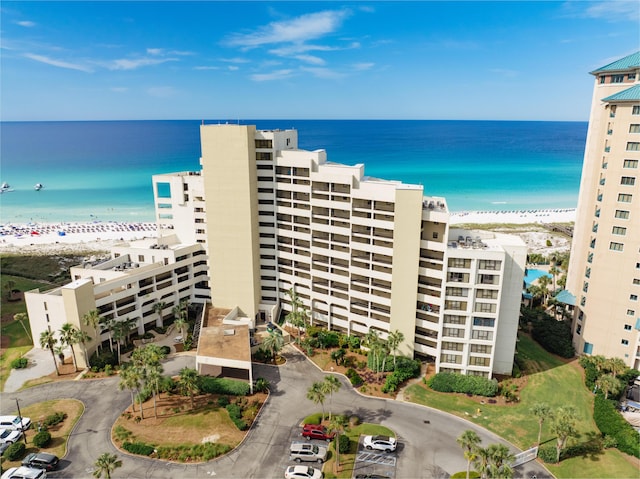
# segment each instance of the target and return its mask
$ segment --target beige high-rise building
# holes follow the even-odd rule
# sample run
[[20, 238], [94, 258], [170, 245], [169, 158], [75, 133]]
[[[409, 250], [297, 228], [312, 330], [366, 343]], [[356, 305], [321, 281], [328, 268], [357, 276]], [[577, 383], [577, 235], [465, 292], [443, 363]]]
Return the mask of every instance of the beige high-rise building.
[[[214, 124], [201, 126], [203, 188], [204, 198], [212, 302], [216, 307], [238, 308], [240, 314], [255, 320], [276, 320], [292, 308], [289, 291], [293, 288], [315, 324], [350, 334], [364, 335], [375, 329], [384, 340], [391, 331], [400, 331], [404, 337], [399, 353], [434, 358], [438, 369], [488, 376], [511, 373], [527, 247], [519, 238], [449, 229], [449, 213], [444, 198], [424, 197], [423, 186], [366, 177], [363, 164], [351, 166], [329, 162], [325, 150], [299, 150], [296, 130], [256, 130], [254, 126]], [[172, 223], [179, 224], [174, 207]], [[176, 179], [177, 190], [184, 186]]]
[[592, 71], [595, 81], [580, 188], [577, 215], [566, 288], [576, 297], [576, 308], [573, 324], [574, 344], [578, 353], [622, 358], [629, 367], [640, 368], [640, 205], [640, 180], [639, 176], [640, 148], [640, 51]]

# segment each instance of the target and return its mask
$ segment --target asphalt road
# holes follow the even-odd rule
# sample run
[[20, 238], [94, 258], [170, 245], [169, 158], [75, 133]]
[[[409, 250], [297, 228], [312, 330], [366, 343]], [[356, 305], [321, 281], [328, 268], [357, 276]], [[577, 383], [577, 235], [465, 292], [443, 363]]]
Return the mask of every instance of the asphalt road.
[[[293, 349], [288, 349], [283, 354], [287, 359], [285, 366], [254, 365], [254, 378], [264, 377], [269, 380], [271, 392], [268, 401], [240, 446], [224, 457], [198, 465], [188, 465], [149, 459], [123, 453], [115, 448], [110, 439], [111, 427], [119, 415], [130, 404], [130, 393], [118, 390], [118, 378], [48, 383], [22, 391], [1, 394], [0, 411], [4, 414], [15, 413], [15, 397], [23, 406], [58, 398], [77, 398], [85, 404], [85, 411], [70, 436], [68, 454], [61, 460], [60, 469], [49, 476], [57, 478], [92, 478], [93, 462], [104, 452], [117, 453], [124, 465], [113, 473], [113, 478], [282, 478], [287, 465], [294, 464], [288, 460], [290, 441], [300, 439], [300, 421], [307, 415], [318, 411], [319, 407], [305, 397], [312, 382], [321, 380], [325, 374]], [[421, 478], [448, 477], [455, 472], [466, 470], [466, 462], [456, 439], [464, 430], [473, 429], [479, 434], [484, 445], [497, 442], [505, 442], [515, 453], [519, 451], [493, 434], [467, 421], [433, 409], [404, 402], [362, 396], [352, 389], [346, 378], [338, 376], [344, 386], [334, 394], [331, 405], [326, 401], [324, 409], [341, 414], [357, 415], [365, 422], [380, 423], [395, 431], [398, 438], [395, 469], [396, 478]], [[182, 367], [195, 367], [195, 356], [177, 356], [165, 361], [165, 374], [177, 374]], [[552, 477], [538, 463], [531, 462], [516, 469], [517, 477]], [[375, 469], [375, 465], [365, 465], [370, 470]]]

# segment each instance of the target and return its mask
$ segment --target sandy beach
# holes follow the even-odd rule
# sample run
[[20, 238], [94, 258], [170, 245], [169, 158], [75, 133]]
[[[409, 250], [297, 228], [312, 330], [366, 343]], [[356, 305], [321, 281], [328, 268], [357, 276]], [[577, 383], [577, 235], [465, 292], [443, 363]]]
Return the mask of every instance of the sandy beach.
[[[45, 255], [64, 253], [78, 253], [90, 251], [107, 251], [114, 245], [121, 242], [157, 236], [156, 224], [149, 222], [140, 223], [118, 222], [88, 222], [86, 223], [47, 223], [5, 224], [0, 226], [0, 253]], [[476, 211], [452, 213], [450, 222], [452, 226], [464, 224], [508, 224], [523, 225], [527, 224], [540, 225], [544, 223], [567, 223], [575, 221], [575, 209], [553, 209], [547, 210], [513, 211]], [[546, 242], [551, 233], [543, 231], [542, 226], [537, 226], [530, 232], [520, 232], [532, 251], [543, 251], [547, 249]], [[567, 248], [568, 241], [555, 245], [561, 249]]]

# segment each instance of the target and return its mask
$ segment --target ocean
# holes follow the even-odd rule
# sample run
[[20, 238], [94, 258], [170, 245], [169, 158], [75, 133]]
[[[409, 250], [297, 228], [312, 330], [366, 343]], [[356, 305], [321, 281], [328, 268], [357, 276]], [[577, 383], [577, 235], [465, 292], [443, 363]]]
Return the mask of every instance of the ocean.
[[[254, 124], [259, 129], [298, 129], [299, 148], [310, 150], [325, 149], [329, 161], [350, 164], [365, 163], [365, 175], [423, 185], [425, 195], [444, 196], [451, 211], [473, 211], [522, 210], [576, 207], [588, 122], [385, 120], [240, 120], [239, 124]], [[200, 120], [171, 121], [15, 122], [0, 122], [0, 182], [9, 183], [11, 190], [0, 195], [0, 223], [114, 221], [144, 222], [154, 220], [151, 175], [176, 171], [199, 170], [200, 146], [199, 132]], [[36, 182], [45, 185], [39, 192], [34, 189]], [[215, 119], [204, 123], [219, 123]]]

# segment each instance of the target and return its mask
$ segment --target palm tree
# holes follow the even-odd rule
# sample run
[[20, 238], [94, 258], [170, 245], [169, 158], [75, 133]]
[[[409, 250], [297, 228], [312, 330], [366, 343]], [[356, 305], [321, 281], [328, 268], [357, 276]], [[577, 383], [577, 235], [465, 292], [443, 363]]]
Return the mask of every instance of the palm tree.
[[556, 463], [559, 463], [561, 452], [565, 448], [568, 438], [577, 436], [578, 432], [576, 428], [577, 420], [576, 410], [571, 406], [563, 406], [554, 411], [552, 415], [551, 426], [552, 432], [557, 436], [556, 445]]
[[293, 287], [286, 291], [290, 298], [291, 306], [292, 310], [286, 315], [285, 319], [295, 327], [296, 327], [298, 332], [296, 340], [299, 344], [301, 333], [301, 329], [306, 327], [306, 322], [308, 315], [301, 300]]
[[473, 462], [475, 470], [479, 473], [482, 479], [486, 479], [490, 470], [490, 453], [488, 448], [484, 448], [478, 447], [475, 452], [475, 458]]
[[477, 433], [472, 430], [465, 430], [455, 441], [463, 448], [464, 452], [464, 456], [467, 461], [467, 472], [466, 477], [469, 479], [470, 473], [470, 468], [472, 461], [474, 461], [476, 457], [476, 452], [481, 440]]
[[9, 279], [4, 283], [4, 288], [7, 292], [7, 297], [6, 295], [7, 300], [11, 300], [13, 295], [13, 291], [15, 287], [15, 281]]
[[284, 346], [284, 339], [282, 335], [272, 330], [268, 335], [263, 341], [263, 347], [271, 351], [274, 363], [276, 362], [276, 358], [279, 352]]
[[73, 324], [68, 322], [62, 325], [59, 331], [60, 339], [62, 345], [67, 345], [71, 348], [74, 370], [77, 371], [77, 362], [75, 353], [74, 344], [77, 344], [76, 335], [77, 330]]
[[40, 344], [43, 349], [49, 349], [51, 352], [57, 375], [60, 375], [56, 360], [55, 350], [56, 346], [57, 340], [54, 335], [54, 333], [49, 330], [42, 332], [40, 336]]
[[154, 312], [158, 314], [158, 319], [156, 322], [156, 326], [161, 327], [163, 327], [163, 311], [166, 306], [166, 302], [159, 301], [154, 304], [153, 307]]
[[85, 367], [89, 367], [90, 363], [86, 346], [86, 343], [91, 341], [92, 339], [86, 332], [80, 329], [76, 329], [74, 334], [76, 343], [81, 345], [83, 352], [85, 360]]
[[503, 444], [490, 444], [488, 448], [489, 458], [490, 463], [489, 466], [489, 475], [491, 478], [502, 479], [512, 478], [514, 472], [512, 466], [513, 461], [515, 460], [515, 456], [510, 451], [508, 447]]
[[554, 265], [556, 264], [552, 264], [551, 268], [550, 266], [548, 273], [552, 275], [552, 279], [553, 291], [554, 293], [556, 289], [556, 276], [560, 274], [560, 270]]
[[396, 365], [396, 352], [398, 348], [405, 338], [403, 333], [398, 330], [394, 330], [389, 333], [387, 343], [389, 348], [393, 354], [394, 366], [394, 370]]
[[598, 388], [602, 390], [605, 396], [605, 399], [608, 399], [608, 394], [611, 393], [616, 394], [621, 390], [623, 386], [622, 382], [616, 377], [610, 374], [606, 374], [599, 377], [595, 382]]
[[194, 394], [197, 394], [199, 392], [198, 383], [198, 373], [195, 369], [187, 368], [183, 368], [180, 372], [178, 383], [179, 387], [183, 394], [189, 394], [191, 401], [191, 408], [194, 409]]
[[100, 479], [104, 473], [107, 479], [111, 479], [111, 473], [116, 469], [122, 466], [122, 461], [118, 459], [117, 454], [103, 453], [97, 460], [94, 465], [96, 469], [93, 473], [93, 476]]
[[329, 421], [331, 421], [332, 415], [332, 399], [333, 393], [339, 391], [342, 385], [341, 381], [337, 377], [332, 375], [327, 375], [329, 376], [325, 376], [324, 381], [322, 384], [324, 393], [329, 395], [330, 399], [329, 416]]
[[99, 356], [101, 342], [100, 340], [100, 336], [98, 332], [98, 326], [100, 322], [100, 318], [98, 310], [94, 309], [95, 310], [91, 310], [82, 316], [82, 323], [93, 328], [95, 333], [95, 337], [97, 341], [97, 347], [96, 351]]
[[157, 411], [157, 404], [156, 399], [159, 392], [159, 385], [162, 378], [163, 367], [159, 365], [156, 365], [149, 368], [146, 374], [146, 382], [151, 385], [153, 398], [154, 414], [155, 418], [158, 418]]
[[316, 404], [320, 403], [322, 407], [322, 421], [324, 421], [324, 415], [325, 417], [324, 408], [324, 402], [326, 398], [322, 382], [315, 382], [310, 388], [307, 392], [307, 399], [311, 400]]
[[348, 423], [347, 418], [343, 415], [335, 415], [330, 421], [328, 427], [329, 431], [335, 432], [335, 442], [336, 460], [335, 464], [336, 468], [336, 474], [340, 469], [340, 438], [343, 434], [344, 430]]
[[129, 328], [128, 324], [125, 319], [125, 321], [113, 321], [110, 326], [110, 335], [116, 343], [117, 347], [117, 358], [118, 364], [120, 363], [121, 349], [121, 341], [126, 338], [126, 334]]
[[23, 328], [28, 337], [30, 341], [33, 341], [29, 330], [25, 325], [25, 321], [28, 322], [28, 317], [27, 313], [22, 312], [20, 313], [15, 313], [13, 317], [14, 321], [19, 322]]
[[611, 374], [615, 377], [624, 372], [628, 367], [622, 359], [618, 357], [613, 357], [615, 358], [610, 358], [605, 360], [605, 369], [611, 372]]
[[180, 331], [181, 336], [186, 339], [185, 336], [184, 330], [188, 323], [186, 319], [183, 314], [179, 311], [179, 316], [175, 319], [174, 323], [175, 327], [179, 329]]
[[113, 330], [119, 322], [114, 319], [101, 319], [100, 321], [100, 325], [104, 326], [104, 328], [108, 330], [107, 331], [109, 336], [109, 344], [111, 353], [113, 353]]
[[[118, 386], [120, 390], [127, 389], [131, 392], [132, 408], [133, 412], [135, 412], [135, 397], [134, 392], [138, 390], [140, 386], [141, 375], [139, 370], [134, 366], [129, 366], [121, 369], [119, 375], [120, 381]], [[142, 404], [141, 407], [142, 410]]]
[[535, 403], [530, 410], [533, 415], [537, 417], [539, 425], [539, 431], [538, 436], [537, 445], [540, 445], [542, 427], [544, 422], [551, 412], [550, 407], [546, 403], [542, 402], [543, 403]]

